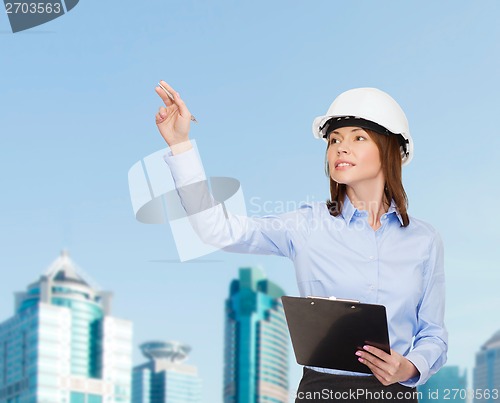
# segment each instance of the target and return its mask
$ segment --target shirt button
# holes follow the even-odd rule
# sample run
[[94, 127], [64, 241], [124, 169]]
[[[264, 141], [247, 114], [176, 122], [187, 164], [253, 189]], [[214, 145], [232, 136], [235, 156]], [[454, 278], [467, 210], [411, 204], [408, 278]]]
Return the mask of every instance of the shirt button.
[[372, 256], [369, 256], [370, 261], [371, 260], [374, 260], [375, 258], [375, 257], [371, 255]]
[[375, 286], [374, 285], [370, 285], [369, 288], [370, 290], [374, 290], [375, 288]]

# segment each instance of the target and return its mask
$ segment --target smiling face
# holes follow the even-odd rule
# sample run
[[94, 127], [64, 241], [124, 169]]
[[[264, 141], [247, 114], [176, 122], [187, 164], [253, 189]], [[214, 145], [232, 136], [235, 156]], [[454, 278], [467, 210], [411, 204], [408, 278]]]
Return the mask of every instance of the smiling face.
[[330, 176], [335, 182], [346, 185], [350, 187], [365, 186], [372, 186], [380, 183], [383, 188], [384, 178], [379, 149], [377, 145], [367, 132], [363, 129], [358, 127], [343, 127], [335, 130], [330, 133], [328, 138], [329, 142], [327, 156]]

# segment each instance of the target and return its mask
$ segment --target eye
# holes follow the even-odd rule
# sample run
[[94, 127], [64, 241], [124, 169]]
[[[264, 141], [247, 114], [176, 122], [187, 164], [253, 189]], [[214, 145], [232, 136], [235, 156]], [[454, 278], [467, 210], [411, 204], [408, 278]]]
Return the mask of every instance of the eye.
[[340, 140], [334, 137], [331, 137], [330, 140], [330, 144], [335, 144], [339, 142], [340, 142]]
[[366, 137], [362, 136], [358, 136], [357, 135], [356, 140], [361, 141], [365, 141], [366, 139]]

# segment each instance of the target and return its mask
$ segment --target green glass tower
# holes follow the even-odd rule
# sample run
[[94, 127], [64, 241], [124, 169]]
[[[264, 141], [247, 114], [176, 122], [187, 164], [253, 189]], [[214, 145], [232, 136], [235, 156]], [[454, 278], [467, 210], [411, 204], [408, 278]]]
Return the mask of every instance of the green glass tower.
[[16, 293], [14, 316], [0, 324], [0, 403], [34, 402], [85, 403], [130, 402], [132, 327], [130, 322], [110, 316], [111, 293], [97, 290], [64, 251], [40, 279], [28, 286], [25, 292]]
[[475, 391], [474, 402], [477, 403], [496, 402], [500, 401], [500, 331], [498, 331], [488, 340], [487, 340], [476, 355], [476, 359], [473, 378], [473, 390]]
[[460, 371], [459, 366], [446, 366], [442, 368], [423, 385], [418, 387], [419, 397], [419, 403], [443, 403], [452, 401], [466, 403], [467, 399], [467, 377], [465, 371]]
[[286, 322], [280, 297], [284, 295], [283, 289], [266, 279], [262, 271], [258, 268], [240, 268], [238, 279], [231, 282], [229, 297], [226, 301], [226, 305], [224, 365], [224, 403], [257, 403], [272, 402], [276, 403], [289, 401], [288, 384], [288, 355], [289, 337]]

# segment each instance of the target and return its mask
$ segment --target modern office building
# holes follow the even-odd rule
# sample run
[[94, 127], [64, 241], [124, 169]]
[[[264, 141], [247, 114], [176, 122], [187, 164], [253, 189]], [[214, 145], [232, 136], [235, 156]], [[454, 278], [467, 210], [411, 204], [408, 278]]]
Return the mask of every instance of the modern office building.
[[70, 259], [67, 253], [63, 252], [37, 281], [29, 285], [26, 291], [15, 294], [15, 314], [0, 325], [0, 403], [99, 403], [130, 402], [132, 338], [132, 322], [110, 316], [111, 293], [96, 290]]
[[419, 395], [419, 403], [443, 403], [456, 402], [467, 403], [467, 376], [465, 371], [460, 371], [459, 366], [445, 366], [428, 380], [425, 385], [418, 387]]
[[285, 294], [280, 287], [265, 278], [263, 272], [257, 268], [241, 268], [239, 272], [239, 279], [233, 280], [230, 286], [230, 293], [226, 303], [224, 366], [224, 387], [223, 391], [224, 403], [240, 403], [289, 402], [288, 383], [288, 354], [289, 338], [287, 326], [280, 297]]
[[[497, 331], [481, 348], [479, 352], [476, 354], [476, 358], [473, 379], [473, 390], [475, 391], [474, 402], [500, 402], [500, 331]], [[480, 390], [482, 391], [481, 396], [476, 392]]]
[[184, 364], [184, 361], [190, 351], [190, 347], [177, 342], [170, 342], [154, 341], [143, 343], [140, 347], [143, 353], [150, 361], [134, 368], [133, 372], [132, 395], [132, 403], [199, 403], [202, 401], [201, 394], [201, 379], [198, 377], [197, 368], [193, 366]]

